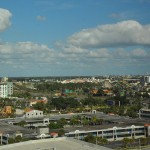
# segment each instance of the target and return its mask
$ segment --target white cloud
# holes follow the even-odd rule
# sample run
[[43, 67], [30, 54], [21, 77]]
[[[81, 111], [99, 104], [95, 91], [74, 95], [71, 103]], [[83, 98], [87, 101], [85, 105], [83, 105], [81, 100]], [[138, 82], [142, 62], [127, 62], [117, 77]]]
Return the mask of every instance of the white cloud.
[[0, 9], [0, 32], [1, 32], [8, 28], [11, 24], [10, 19], [12, 16], [12, 15], [9, 10], [8, 10], [1, 8]]
[[136, 49], [132, 51], [131, 50], [131, 55], [134, 57], [144, 58], [149, 57], [149, 55], [145, 50], [141, 49]]
[[129, 52], [124, 50], [123, 48], [119, 48], [115, 50], [112, 55], [113, 55], [114, 58], [122, 58], [120, 59], [125, 58], [129, 58], [130, 56]]
[[47, 46], [48, 45], [34, 43], [29, 41], [25, 42], [19, 42], [15, 44], [9, 43], [1, 43], [0, 46], [0, 53], [11, 53], [9, 54], [13, 53], [11, 54], [18, 53], [22, 53], [20, 54], [27, 53], [35, 53], [44, 51], [44, 52], [48, 51], [46, 52], [50, 52], [54, 51]]
[[48, 46], [43, 44], [39, 44], [28, 41], [29, 42], [18, 42], [15, 46], [15, 48], [17, 51], [18, 52], [24, 53], [23, 52], [27, 53], [36, 52], [41, 51], [39, 52], [46, 51], [52, 51], [52, 49], [48, 48]]
[[65, 53], [81, 53], [79, 54], [83, 53], [87, 53], [87, 50], [80, 47], [72, 46], [74, 45], [70, 45], [63, 48], [63, 49]]
[[111, 55], [109, 51], [105, 48], [102, 48], [94, 51], [90, 51], [88, 55], [90, 57], [96, 57], [103, 58], [107, 58], [111, 57]]
[[5, 54], [12, 53], [12, 45], [7, 43], [1, 43], [0, 46], [0, 54]]
[[26, 62], [30, 63], [41, 62], [47, 62], [47, 60], [51, 61], [53, 59], [51, 59], [54, 55], [54, 50], [49, 48], [48, 46], [43, 44], [39, 44], [31, 42], [27, 41], [29, 42], [19, 42], [15, 44], [8, 43], [4, 43], [0, 45], [0, 55], [2, 60], [5, 60], [5, 62], [10, 62], [10, 61], [16, 64], [24, 63], [23, 64]]
[[129, 21], [125, 21], [119, 22], [115, 24], [111, 24], [101, 25], [95, 28], [88, 29], [84, 29], [81, 31], [72, 35], [73, 36], [69, 37], [68, 42], [70, 44], [84, 48], [92, 48], [111, 47], [116, 47], [136, 45], [146, 45], [150, 46], [150, 24], [146, 25], [142, 25], [138, 22], [133, 20], [127, 20]]
[[113, 65], [120, 63], [122, 66], [131, 64], [131, 62], [135, 62], [138, 64], [147, 64], [141, 60], [146, 60], [148, 63], [150, 59], [150, 53], [147, 48], [147, 50], [141, 48], [126, 50], [126, 48], [108, 49], [110, 48], [85, 49], [77, 46], [77, 47], [73, 45], [65, 45], [61, 48], [58, 49], [60, 50], [55, 50], [50, 48], [46, 45], [44, 44], [40, 44], [28, 41], [26, 42], [20, 42], [12, 44], [13, 43], [1, 43], [0, 48], [1, 64], [9, 65], [11, 64], [17, 66], [32, 66], [32, 67], [40, 65], [44, 67], [45, 64], [51, 65], [52, 64], [63, 66], [67, 65], [69, 66], [73, 66], [82, 64], [86, 64], [90, 66], [94, 65], [96, 62], [96, 65], [104, 65], [110, 63]]

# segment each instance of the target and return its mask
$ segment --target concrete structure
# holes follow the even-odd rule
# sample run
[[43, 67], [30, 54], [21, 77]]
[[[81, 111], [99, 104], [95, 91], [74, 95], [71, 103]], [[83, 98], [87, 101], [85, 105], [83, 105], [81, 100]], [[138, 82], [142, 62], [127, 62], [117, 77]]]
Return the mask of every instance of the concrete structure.
[[100, 137], [105, 138], [110, 141], [122, 140], [123, 139], [126, 137], [127, 138], [136, 138], [145, 137], [146, 135], [147, 134], [144, 126], [140, 126], [130, 125], [132, 126], [122, 127], [117, 127], [115, 126], [111, 128], [108, 128], [96, 130], [92, 130], [86, 131], [83, 130], [79, 131], [81, 130], [76, 130], [72, 132], [71, 132], [64, 134], [68, 137], [72, 137], [78, 139], [82, 139], [88, 135], [89, 134], [94, 134], [92, 135]]
[[13, 83], [11, 82], [1, 82], [0, 85], [0, 96], [1, 98], [5, 98], [10, 97], [13, 93]]
[[31, 141], [23, 142], [15, 144], [5, 145], [0, 147], [1, 150], [110, 150], [112, 149], [108, 148], [85, 142], [76, 140], [64, 138], [53, 138], [49, 139], [44, 139]]
[[[85, 136], [89, 133], [91, 133], [94, 135], [102, 136], [108, 139], [109, 140], [119, 140], [123, 138], [124, 137], [133, 137], [137, 138], [141, 137], [145, 137], [150, 134], [147, 133], [147, 131], [150, 131], [143, 125], [148, 124], [149, 124], [149, 120], [147, 119], [142, 119], [138, 118], [134, 119], [127, 117], [122, 116], [105, 114], [101, 112], [96, 111], [98, 112], [93, 111], [93, 113], [89, 113], [65, 114], [55, 115], [45, 116], [42, 118], [22, 118], [8, 119], [7, 122], [12, 124], [17, 125], [20, 121], [24, 120], [27, 124], [24, 126], [28, 128], [36, 129], [39, 127], [46, 127], [49, 123], [54, 122], [61, 119], [61, 118], [65, 118], [68, 123], [73, 116], [81, 115], [81, 119], [83, 116], [89, 120], [91, 120], [95, 115], [97, 119], [98, 118], [103, 119], [103, 124], [94, 126], [87, 126], [89, 127], [84, 126], [76, 127], [78, 126], [71, 128], [73, 127], [66, 126], [64, 129], [66, 133], [66, 136], [77, 137], [78, 133], [79, 135], [79, 139], [84, 137]], [[79, 130], [78, 131], [78, 132], [75, 131]]]
[[0, 143], [4, 143], [6, 144], [8, 140], [8, 138], [14, 138], [19, 135], [22, 137], [28, 138], [33, 137], [37, 136], [36, 135], [33, 130], [31, 130], [18, 126], [10, 124], [0, 121]]
[[150, 124], [145, 124], [144, 127], [145, 125], [146, 137], [150, 137]]
[[150, 109], [140, 109], [139, 112], [139, 118], [145, 118], [150, 119]]
[[24, 116], [26, 118], [39, 118], [43, 117], [43, 111], [35, 110], [30, 110], [26, 112]]
[[41, 127], [37, 129], [37, 133], [38, 135], [45, 134], [49, 134], [49, 128], [47, 127]]

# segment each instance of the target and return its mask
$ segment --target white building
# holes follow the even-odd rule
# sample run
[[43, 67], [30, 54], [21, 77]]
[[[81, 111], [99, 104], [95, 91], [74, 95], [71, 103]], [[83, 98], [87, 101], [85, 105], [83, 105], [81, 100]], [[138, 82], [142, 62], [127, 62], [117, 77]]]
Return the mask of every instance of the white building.
[[139, 110], [139, 118], [145, 118], [150, 119], [150, 109], [143, 109], [145, 108]]
[[11, 82], [1, 82], [0, 85], [0, 96], [1, 98], [5, 98], [10, 97], [13, 93], [13, 83]]
[[109, 79], [105, 79], [107, 80], [104, 80], [103, 85], [104, 88], [111, 88], [112, 87], [111, 82]]
[[129, 139], [136, 138], [146, 137], [150, 136], [149, 127], [150, 125], [140, 126], [130, 125], [132, 126], [122, 127], [117, 127], [102, 129], [98, 130], [94, 130], [84, 131], [86, 130], [80, 131], [78, 130], [70, 132], [65, 134], [68, 137], [72, 137], [78, 139], [84, 139], [84, 137], [88, 136], [86, 135], [92, 134], [92, 135], [100, 137], [105, 138], [109, 141], [113, 141], [122, 140], [125, 138], [131, 138]]
[[24, 116], [26, 118], [38, 118], [43, 117], [43, 111], [35, 110], [30, 110], [26, 112]]
[[150, 76], [144, 76], [144, 80], [146, 83], [150, 83]]

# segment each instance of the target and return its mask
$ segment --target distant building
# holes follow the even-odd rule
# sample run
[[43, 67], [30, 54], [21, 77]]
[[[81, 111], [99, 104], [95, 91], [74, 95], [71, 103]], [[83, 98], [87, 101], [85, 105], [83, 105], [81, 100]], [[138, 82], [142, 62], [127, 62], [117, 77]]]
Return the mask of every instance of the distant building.
[[144, 80], [146, 83], [150, 83], [150, 76], [144, 76]]
[[112, 88], [111, 81], [108, 79], [106, 79], [103, 83], [103, 87], [106, 88]]
[[11, 96], [13, 93], [13, 83], [11, 82], [1, 82], [0, 85], [0, 97], [3, 98], [11, 97]]
[[3, 77], [1, 80], [1, 82], [7, 82], [8, 80], [8, 78], [7, 77]]
[[46, 100], [40, 100], [32, 99], [31, 101], [30, 99], [29, 106], [33, 107], [32, 106], [38, 103], [44, 103], [45, 104], [49, 101], [45, 99]]
[[140, 80], [141, 84], [146, 85], [144, 84], [149, 84], [150, 82], [150, 76], [146, 75], [148, 76], [142, 76]]
[[25, 113], [24, 117], [27, 118], [38, 118], [43, 117], [43, 111], [35, 110], [30, 110], [26, 112]]

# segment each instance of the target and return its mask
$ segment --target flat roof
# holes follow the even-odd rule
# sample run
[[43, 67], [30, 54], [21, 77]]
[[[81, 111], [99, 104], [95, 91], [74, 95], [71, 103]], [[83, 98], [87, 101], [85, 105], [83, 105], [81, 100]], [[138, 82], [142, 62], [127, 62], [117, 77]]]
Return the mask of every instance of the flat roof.
[[0, 132], [4, 134], [12, 134], [19, 131], [22, 133], [31, 134], [33, 133], [33, 131], [20, 126], [18, 126], [10, 124], [4, 122], [0, 122]]
[[39, 118], [26, 118], [20, 117], [8, 119], [9, 118], [5, 119], [7, 118], [3, 119], [1, 119], [1, 121], [17, 123], [23, 120], [29, 123], [30, 122], [36, 123], [37, 122], [43, 122], [43, 119], [49, 118], [50, 121], [58, 120], [62, 118], [69, 119], [70, 119], [74, 116], [81, 115], [79, 116], [84, 116], [89, 118], [93, 118], [91, 117], [96, 116], [98, 118], [100, 118], [107, 122], [110, 122], [109, 126], [115, 126], [112, 124], [118, 124], [118, 126], [128, 126], [132, 125], [141, 126], [150, 122], [149, 121], [148, 119], [141, 118], [143, 119], [137, 118], [134, 119], [126, 116], [113, 115], [107, 114], [101, 112], [97, 112], [96, 114], [87, 113], [65, 114], [54, 115], [50, 115]]
[[0, 147], [1, 150], [33, 150], [112, 150], [112, 149], [105, 147], [89, 143], [73, 139], [65, 138], [53, 138], [49, 139], [45, 139], [35, 140], [24, 142], [13, 144], [12, 144], [1, 146]]

